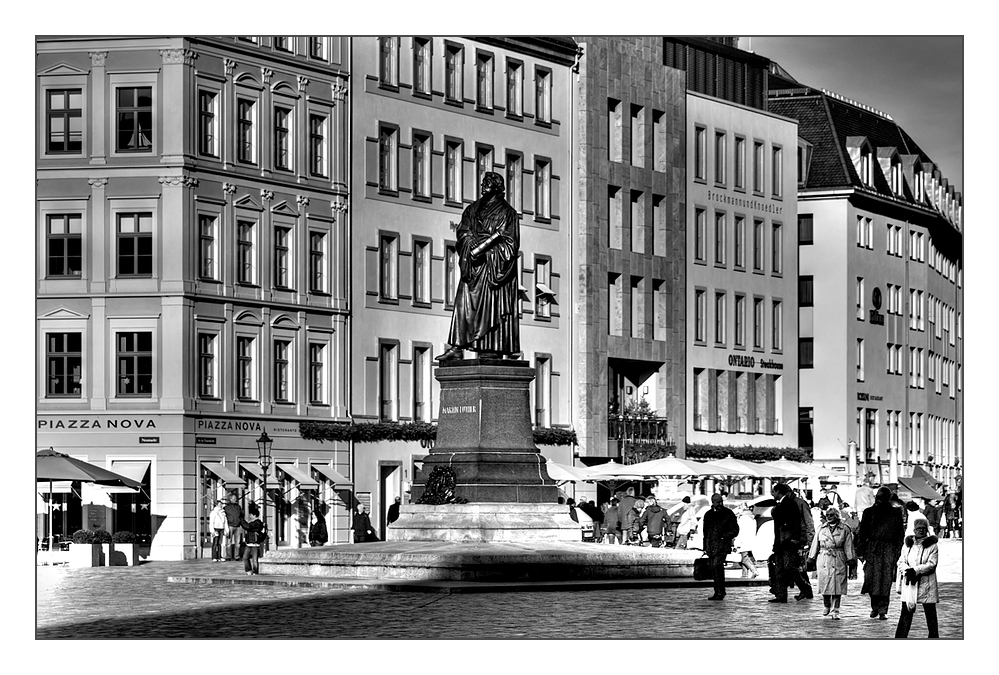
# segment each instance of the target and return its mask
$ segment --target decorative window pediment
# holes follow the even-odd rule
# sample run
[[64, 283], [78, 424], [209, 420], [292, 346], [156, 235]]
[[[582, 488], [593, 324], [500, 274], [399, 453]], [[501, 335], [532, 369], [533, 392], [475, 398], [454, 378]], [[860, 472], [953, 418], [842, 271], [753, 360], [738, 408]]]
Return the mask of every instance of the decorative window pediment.
[[64, 307], [60, 307], [44, 314], [39, 316], [38, 319], [43, 320], [89, 319], [89, 315], [82, 314], [70, 309]]
[[274, 205], [271, 209], [271, 213], [284, 214], [294, 217], [299, 215], [297, 211], [291, 207], [286, 200], [282, 200]]
[[264, 210], [260, 203], [251, 196], [249, 195], [245, 195], [234, 201], [235, 207], [259, 211], [263, 211]]
[[281, 328], [285, 329], [298, 330], [299, 326], [288, 314], [279, 314], [272, 320], [271, 325], [272, 328]]
[[80, 69], [67, 63], [60, 63], [46, 69], [38, 73], [39, 76], [51, 76], [74, 75], [87, 75], [89, 71]]
[[263, 321], [257, 315], [250, 311], [244, 311], [235, 317], [234, 322], [239, 324], [259, 326], [263, 326]]

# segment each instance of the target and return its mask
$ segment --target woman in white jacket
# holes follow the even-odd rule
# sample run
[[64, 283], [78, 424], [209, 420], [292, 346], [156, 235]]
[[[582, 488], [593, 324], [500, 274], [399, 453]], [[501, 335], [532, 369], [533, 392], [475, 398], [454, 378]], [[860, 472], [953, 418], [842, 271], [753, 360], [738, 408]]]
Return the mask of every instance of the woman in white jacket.
[[227, 526], [227, 522], [224, 510], [224, 501], [219, 499], [210, 514], [210, 527], [213, 533], [212, 546], [212, 558], [213, 562], [222, 562], [223, 559], [222, 554], [223, 541]]
[[[913, 519], [913, 535], [906, 537], [898, 562], [897, 592], [902, 594], [901, 610], [895, 638], [907, 638], [911, 626], [916, 604], [922, 604], [926, 620], [929, 638], [939, 638], [936, 605], [939, 601], [938, 586], [936, 572], [939, 554], [936, 536], [928, 536], [928, 521], [920, 516]], [[905, 602], [904, 586], [911, 592], [911, 586], [915, 586], [915, 602]]]
[[753, 555], [753, 548], [757, 531], [757, 525], [752, 506], [746, 503], [738, 515], [737, 523], [739, 528], [739, 533], [733, 543], [741, 555], [740, 564], [744, 569], [741, 577], [755, 579], [758, 575], [756, 568], [756, 561]]

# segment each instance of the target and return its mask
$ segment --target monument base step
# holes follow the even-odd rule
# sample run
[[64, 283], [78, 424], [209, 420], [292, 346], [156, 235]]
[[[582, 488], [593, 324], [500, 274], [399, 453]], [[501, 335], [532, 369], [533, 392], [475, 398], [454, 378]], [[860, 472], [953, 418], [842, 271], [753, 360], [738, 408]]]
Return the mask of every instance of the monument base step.
[[521, 542], [459, 543], [418, 541], [388, 541], [325, 547], [268, 551], [260, 560], [261, 574], [344, 579], [392, 579], [507, 582], [649, 579], [692, 576], [693, 561], [703, 554], [697, 551], [606, 545], [578, 542]]
[[579, 524], [571, 519], [567, 506], [558, 504], [495, 502], [482, 503], [433, 505], [419, 504], [401, 505], [399, 518], [388, 527], [386, 540], [393, 541], [481, 542], [581, 542], [581, 530]]

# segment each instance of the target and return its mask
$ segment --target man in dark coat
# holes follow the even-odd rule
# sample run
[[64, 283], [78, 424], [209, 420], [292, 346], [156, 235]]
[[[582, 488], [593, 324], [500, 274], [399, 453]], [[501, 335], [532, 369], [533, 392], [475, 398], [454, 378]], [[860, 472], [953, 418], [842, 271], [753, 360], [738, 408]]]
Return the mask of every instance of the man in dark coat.
[[363, 504], [359, 503], [353, 516], [351, 529], [353, 534], [353, 543], [362, 543], [372, 541], [378, 541], [370, 521], [370, 518]]
[[771, 513], [774, 525], [774, 538], [773, 551], [775, 559], [775, 578], [771, 589], [775, 596], [768, 602], [787, 603], [787, 588], [793, 584], [794, 575], [798, 565], [798, 559], [803, 537], [801, 515], [788, 486], [783, 483], [776, 483], [772, 489], [772, 495], [777, 502]]
[[862, 516], [856, 543], [856, 550], [859, 560], [864, 563], [864, 582], [861, 592], [870, 595], [871, 610], [870, 617], [886, 620], [892, 585], [895, 580], [897, 562], [903, 544], [905, 527], [902, 512], [891, 504], [891, 491], [886, 487], [880, 487], [876, 494], [874, 505], [865, 510]]
[[399, 519], [401, 501], [401, 497], [397, 496], [394, 500], [393, 504], [389, 506], [386, 517], [386, 521], [389, 525]]
[[792, 580], [800, 592], [795, 597], [796, 600], [805, 600], [813, 598], [813, 592], [808, 575], [806, 564], [808, 556], [808, 552], [815, 534], [814, 520], [808, 502], [798, 495], [792, 493], [790, 496], [793, 500], [799, 512], [801, 520], [801, 529], [803, 536], [798, 553], [798, 564], [792, 574]]
[[665, 509], [659, 506], [656, 497], [650, 495], [645, 500], [646, 508], [637, 522], [635, 526], [638, 532], [645, 530], [651, 546], [657, 548], [663, 546], [664, 538], [665, 522], [667, 515]]
[[708, 600], [723, 600], [726, 593], [725, 587], [724, 566], [726, 557], [732, 550], [733, 539], [739, 534], [739, 528], [736, 516], [732, 510], [724, 506], [722, 496], [716, 493], [711, 496], [711, 509], [703, 516], [703, 550], [708, 556], [713, 575], [714, 594]]
[[457, 251], [459, 259], [460, 279], [454, 302], [455, 307], [448, 340], [450, 347], [438, 360], [443, 361], [461, 358], [464, 349], [495, 356], [520, 357], [518, 261], [520, 245], [519, 214], [505, 199], [504, 179], [498, 173], [486, 172], [481, 181], [481, 197], [464, 210], [457, 232]]

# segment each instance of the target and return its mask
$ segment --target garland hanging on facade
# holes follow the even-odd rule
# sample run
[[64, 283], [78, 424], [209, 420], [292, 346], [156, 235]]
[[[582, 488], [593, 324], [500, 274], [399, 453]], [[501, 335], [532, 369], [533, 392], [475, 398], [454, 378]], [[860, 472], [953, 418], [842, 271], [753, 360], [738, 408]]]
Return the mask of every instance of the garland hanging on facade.
[[[436, 440], [438, 425], [425, 422], [398, 423], [394, 422], [360, 423], [328, 422], [299, 422], [300, 434], [303, 439], [320, 441], [369, 443], [383, 441], [402, 441], [431, 442]], [[575, 444], [577, 439], [574, 430], [562, 428], [536, 428], [533, 432], [534, 444], [551, 446], [560, 445], [570, 446]]]

